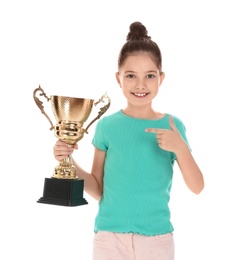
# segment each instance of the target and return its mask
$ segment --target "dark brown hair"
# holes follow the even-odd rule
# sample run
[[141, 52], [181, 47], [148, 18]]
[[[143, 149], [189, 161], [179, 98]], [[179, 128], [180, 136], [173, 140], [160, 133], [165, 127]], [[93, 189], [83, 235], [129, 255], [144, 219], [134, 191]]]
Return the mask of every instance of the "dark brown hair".
[[135, 22], [131, 24], [129, 28], [130, 30], [126, 38], [126, 42], [122, 47], [119, 54], [118, 61], [118, 70], [123, 65], [125, 61], [128, 56], [139, 52], [145, 52], [149, 53], [151, 57], [160, 71], [161, 73], [162, 71], [162, 57], [161, 52], [157, 44], [153, 41], [152, 41], [150, 36], [148, 36], [148, 32], [145, 26], [140, 22]]

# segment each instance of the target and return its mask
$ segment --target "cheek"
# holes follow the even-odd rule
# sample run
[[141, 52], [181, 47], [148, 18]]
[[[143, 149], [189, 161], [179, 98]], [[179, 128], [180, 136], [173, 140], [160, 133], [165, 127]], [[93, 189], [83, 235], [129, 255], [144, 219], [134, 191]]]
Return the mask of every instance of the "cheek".
[[120, 87], [123, 89], [129, 89], [131, 85], [132, 84], [128, 84], [131, 83], [126, 80], [128, 79], [124, 80], [126, 79], [121, 79], [120, 83]]

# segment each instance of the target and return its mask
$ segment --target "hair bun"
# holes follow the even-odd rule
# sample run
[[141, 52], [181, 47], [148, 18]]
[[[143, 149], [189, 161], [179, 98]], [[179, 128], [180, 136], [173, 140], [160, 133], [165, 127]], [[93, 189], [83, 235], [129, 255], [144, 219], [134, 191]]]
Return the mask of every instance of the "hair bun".
[[146, 28], [142, 23], [138, 22], [135, 22], [131, 24], [129, 30], [130, 28], [130, 31], [127, 36], [127, 41], [134, 40], [140, 40], [149, 39], [150, 41], [151, 37], [149, 35], [148, 37], [148, 32]]

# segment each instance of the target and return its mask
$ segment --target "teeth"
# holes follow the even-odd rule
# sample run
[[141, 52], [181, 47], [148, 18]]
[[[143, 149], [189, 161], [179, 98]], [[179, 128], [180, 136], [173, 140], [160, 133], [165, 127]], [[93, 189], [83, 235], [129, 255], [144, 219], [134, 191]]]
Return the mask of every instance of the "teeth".
[[145, 93], [135, 93], [133, 94], [139, 97], [142, 97], [148, 95]]

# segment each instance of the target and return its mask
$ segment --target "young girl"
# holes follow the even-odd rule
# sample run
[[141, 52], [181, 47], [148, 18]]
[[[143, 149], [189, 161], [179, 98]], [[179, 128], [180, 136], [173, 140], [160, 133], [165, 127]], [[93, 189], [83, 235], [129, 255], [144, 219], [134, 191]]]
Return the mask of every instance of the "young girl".
[[[119, 55], [116, 79], [127, 101], [127, 106], [112, 115], [105, 116], [98, 121], [92, 143], [95, 147], [93, 164], [91, 173], [87, 173], [74, 161], [78, 177], [84, 179], [86, 192], [99, 201], [99, 210], [95, 220], [93, 252], [93, 260], [127, 260], [131, 259], [144, 260], [174, 260], [173, 226], [170, 220], [170, 211], [168, 206], [172, 181], [174, 161], [177, 161], [185, 182], [189, 189], [198, 195], [204, 187], [203, 176], [190, 151], [183, 123], [179, 118], [168, 114], [155, 111], [152, 105], [152, 101], [157, 95], [165, 76], [162, 70], [162, 57], [159, 47], [150, 37], [144, 25], [139, 22], [135, 22], [130, 25], [130, 31]], [[57, 141], [54, 147], [55, 158], [60, 161], [73, 152], [64, 142]], [[75, 145], [75, 149], [79, 148]]]

